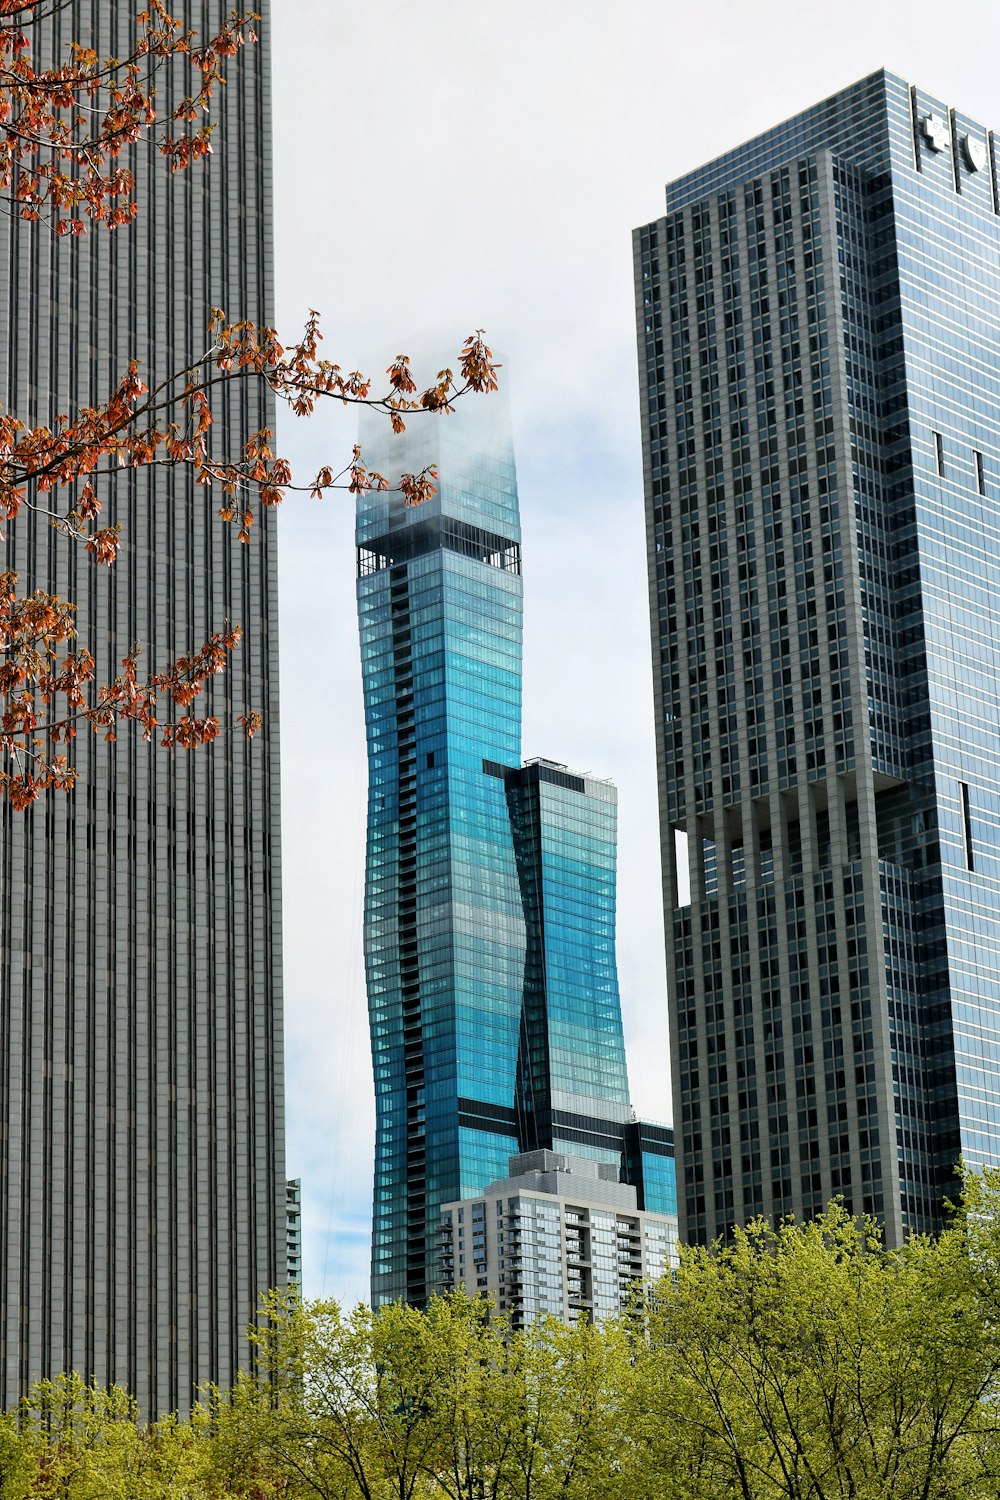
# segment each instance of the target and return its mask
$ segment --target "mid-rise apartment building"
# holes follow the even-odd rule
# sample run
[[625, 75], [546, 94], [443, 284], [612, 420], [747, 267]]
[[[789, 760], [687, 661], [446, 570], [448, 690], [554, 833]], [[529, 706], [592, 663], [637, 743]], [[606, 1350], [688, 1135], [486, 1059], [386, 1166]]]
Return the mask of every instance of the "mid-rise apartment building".
[[301, 1179], [289, 1179], [286, 1184], [286, 1273], [288, 1285], [301, 1289], [302, 1281], [302, 1221], [301, 1198]]
[[508, 1178], [489, 1184], [479, 1196], [443, 1205], [440, 1230], [441, 1284], [445, 1291], [462, 1286], [472, 1295], [486, 1295], [517, 1329], [541, 1315], [550, 1314], [567, 1322], [598, 1321], [619, 1313], [676, 1262], [677, 1236], [676, 1216], [640, 1210], [635, 1187], [619, 1181], [612, 1165], [542, 1149], [511, 1157]]

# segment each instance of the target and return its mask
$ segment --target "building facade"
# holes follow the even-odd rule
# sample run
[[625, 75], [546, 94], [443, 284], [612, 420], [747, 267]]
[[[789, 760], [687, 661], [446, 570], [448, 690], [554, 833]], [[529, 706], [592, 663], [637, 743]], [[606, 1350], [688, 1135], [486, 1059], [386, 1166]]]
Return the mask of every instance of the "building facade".
[[[437, 495], [416, 508], [405, 506], [398, 492], [370, 493], [358, 499], [358, 598], [369, 761], [365, 950], [377, 1109], [372, 1300], [423, 1303], [436, 1281], [440, 1204], [469, 1197], [504, 1175], [510, 1156], [539, 1146], [589, 1155], [622, 1171], [641, 1170], [643, 1157], [630, 1111], [614, 947], [616, 804], [615, 788], [544, 759], [521, 765], [522, 594], [519, 517], [512, 445], [504, 410], [496, 400], [443, 419], [416, 419], [401, 439], [372, 426], [364, 435], [365, 458], [384, 473], [438, 466]], [[659, 1167], [673, 1147], [667, 1131], [647, 1144]], [[667, 1191], [663, 1169], [650, 1172], [653, 1195]]]
[[618, 1167], [623, 1149], [623, 1127], [631, 1118], [615, 954], [616, 791], [612, 784], [573, 774], [565, 765], [537, 758], [518, 769], [496, 768], [504, 777], [525, 927], [525, 950], [515, 1094], [519, 1137], [526, 1151], [553, 1143], [553, 1150], [574, 1150], [573, 1142]]
[[[218, 713], [225, 733], [206, 750], [166, 752], [124, 728], [114, 744], [83, 734], [73, 744], [81, 781], [72, 796], [44, 798], [25, 814], [0, 809], [0, 1034], [0, 1407], [12, 1405], [31, 1380], [71, 1370], [132, 1389], [147, 1414], [187, 1407], [206, 1378], [228, 1384], [248, 1356], [245, 1333], [262, 1291], [285, 1279], [278, 810], [276, 554], [273, 515], [264, 514], [252, 547], [242, 547], [214, 513], [219, 500], [178, 469], [100, 477], [105, 520], [123, 524], [123, 548], [115, 568], [98, 568], [26, 510], [7, 531], [6, 560], [26, 588], [41, 588], [77, 602], [80, 643], [94, 651], [100, 681], [113, 678], [136, 640], [152, 669], [167, 664], [231, 621], [246, 632], [231, 666], [207, 691], [205, 713]], [[134, 356], [152, 384], [204, 354], [209, 308], [222, 306], [231, 317], [273, 323], [268, 35], [265, 23], [260, 44], [242, 51], [211, 110], [218, 123], [209, 166], [173, 177], [152, 139], [132, 150], [140, 217], [111, 235], [99, 225], [81, 239], [2, 216], [0, 250], [6, 294], [0, 311], [0, 405], [34, 423], [106, 398]], [[104, 55], [128, 56], [133, 7], [72, 0], [29, 29], [34, 60], [55, 65], [75, 39]], [[252, 430], [273, 425], [272, 402], [248, 386], [218, 402], [213, 444], [233, 457]], [[178, 10], [200, 34], [219, 29], [230, 7], [222, 0]], [[264, 711], [264, 734], [250, 745], [232, 725], [244, 707]], [[159, 82], [162, 101], [181, 83], [166, 71]]]
[[442, 1207], [440, 1236], [441, 1282], [445, 1291], [461, 1286], [472, 1295], [486, 1295], [516, 1330], [547, 1313], [570, 1323], [599, 1321], [617, 1315], [677, 1261], [677, 1216], [640, 1211], [635, 1187], [619, 1181], [615, 1166], [542, 1149], [510, 1158], [508, 1178], [488, 1185], [481, 1195]]
[[667, 214], [634, 235], [647, 514], [681, 1234], [702, 1242], [756, 1213], [813, 1215], [833, 1194], [884, 1221], [890, 1240], [938, 1225], [960, 1152], [971, 1165], [1000, 1160], [1000, 718], [996, 675], [1000, 617], [1000, 279], [1000, 200], [993, 135], [977, 121], [881, 71], [667, 187]]
[[358, 597], [369, 760], [365, 951], [377, 1107], [372, 1289], [373, 1301], [424, 1301], [436, 1239], [440, 1204], [499, 1176], [518, 1143], [512, 1116], [525, 929], [503, 779], [484, 774], [483, 760], [510, 766], [520, 760], [522, 590], [519, 527], [513, 459], [509, 443], [478, 452], [467, 421], [415, 419], [395, 450], [379, 450], [377, 430], [364, 443], [367, 458], [382, 468], [396, 451], [400, 471], [438, 462], [439, 494], [416, 509], [406, 508], [397, 493], [361, 496], [358, 507]]
[[301, 1179], [289, 1179], [286, 1183], [286, 1275], [289, 1288], [295, 1287], [301, 1289], [302, 1279], [302, 1225], [301, 1202]]

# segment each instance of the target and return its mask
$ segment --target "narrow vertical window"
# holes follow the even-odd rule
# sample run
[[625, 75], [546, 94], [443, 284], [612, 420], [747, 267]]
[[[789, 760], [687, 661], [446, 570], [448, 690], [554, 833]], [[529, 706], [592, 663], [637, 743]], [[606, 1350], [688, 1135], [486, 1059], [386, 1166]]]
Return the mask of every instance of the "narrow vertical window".
[[959, 787], [962, 823], [962, 831], [966, 870], [974, 871], [974, 863], [969, 788], [967, 784], [960, 782]]
[[761, 831], [759, 847], [759, 863], [761, 883], [768, 884], [774, 882], [774, 854], [771, 829]]
[[984, 460], [982, 452], [978, 450], [973, 450], [975, 465], [978, 491], [980, 495], [986, 495], [985, 475]]
[[937, 469], [938, 474], [943, 476], [945, 472], [944, 459], [944, 445], [942, 435], [938, 432], [933, 432]]
[[678, 908], [689, 905], [691, 900], [690, 887], [689, 848], [688, 834], [683, 829], [674, 829], [674, 851], [676, 875], [677, 901]]

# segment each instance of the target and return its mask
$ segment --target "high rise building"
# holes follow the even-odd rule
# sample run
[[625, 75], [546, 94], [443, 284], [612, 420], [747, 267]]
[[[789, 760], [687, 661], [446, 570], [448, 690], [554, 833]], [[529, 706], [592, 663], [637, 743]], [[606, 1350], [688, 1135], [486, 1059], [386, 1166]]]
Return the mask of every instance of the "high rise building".
[[[205, 712], [217, 712], [227, 731], [206, 750], [166, 752], [124, 728], [113, 745], [86, 734], [74, 741], [81, 782], [72, 796], [49, 796], [23, 815], [3, 804], [0, 890], [0, 1407], [9, 1407], [32, 1379], [68, 1370], [130, 1387], [148, 1414], [186, 1407], [204, 1379], [228, 1383], [248, 1354], [245, 1333], [262, 1291], [283, 1281], [285, 1252], [279, 901], [276, 563], [273, 515], [262, 513], [252, 547], [243, 547], [214, 514], [218, 500], [177, 469], [100, 477], [105, 518], [123, 523], [123, 549], [114, 569], [98, 569], [27, 511], [7, 530], [6, 561], [23, 582], [77, 601], [81, 643], [93, 648], [103, 681], [137, 640], [150, 667], [165, 665], [232, 621], [246, 632], [231, 667], [209, 687]], [[0, 311], [0, 405], [34, 424], [106, 398], [134, 355], [156, 380], [204, 355], [209, 308], [224, 307], [230, 317], [273, 323], [268, 26], [232, 65], [232, 82], [213, 100], [214, 153], [207, 167], [173, 177], [152, 139], [133, 149], [140, 214], [133, 227], [60, 238], [46, 225], [0, 219], [0, 259], [6, 291]], [[75, 39], [102, 55], [127, 55], [135, 8], [108, 0], [70, 0], [29, 30], [34, 59], [54, 66]], [[273, 423], [272, 401], [257, 387], [245, 386], [217, 403], [217, 451], [235, 457], [248, 433]], [[202, 35], [220, 28], [229, 0], [180, 5], [180, 15]], [[250, 744], [229, 726], [245, 706], [265, 712], [264, 735]], [[180, 82], [163, 73], [161, 99]]]
[[441, 1284], [446, 1291], [462, 1285], [471, 1296], [486, 1295], [517, 1330], [546, 1313], [573, 1324], [613, 1317], [665, 1273], [676, 1259], [677, 1235], [676, 1216], [641, 1211], [637, 1205], [637, 1187], [620, 1182], [615, 1166], [544, 1149], [511, 1157], [508, 1177], [487, 1185], [480, 1195], [441, 1207]]
[[996, 688], [1000, 618], [1000, 279], [1000, 194], [993, 134], [965, 114], [881, 71], [669, 185], [665, 216], [635, 232], [635, 252], [673, 1065], [681, 1237], [704, 1241], [755, 1213], [812, 1215], [834, 1194], [884, 1220], [890, 1240], [938, 1225], [960, 1152], [970, 1164], [1000, 1161], [1000, 710]]
[[289, 1179], [286, 1184], [286, 1274], [289, 1287], [301, 1288], [302, 1276], [302, 1233], [301, 1210], [301, 1179]]
[[364, 437], [365, 458], [391, 477], [436, 463], [438, 494], [414, 509], [397, 492], [369, 493], [358, 501], [358, 598], [369, 759], [365, 951], [377, 1106], [372, 1299], [423, 1302], [436, 1281], [440, 1205], [473, 1195], [506, 1174], [508, 1159], [522, 1150], [546, 1147], [583, 1154], [637, 1175], [648, 1156], [653, 1208], [672, 1195], [671, 1132], [634, 1126], [630, 1112], [614, 947], [616, 795], [613, 787], [543, 759], [520, 765], [522, 593], [519, 516], [511, 439], [503, 408], [497, 399], [441, 419], [415, 419], [404, 437], [394, 439], [375, 426]]
[[573, 1150], [572, 1141], [600, 1152], [612, 1151], [615, 1165], [623, 1149], [622, 1126], [631, 1116], [615, 957], [616, 790], [610, 783], [572, 774], [565, 765], [536, 759], [519, 769], [488, 768], [504, 777], [525, 925], [525, 950], [515, 1094], [523, 1150], [539, 1149], [558, 1139], [553, 1150]]

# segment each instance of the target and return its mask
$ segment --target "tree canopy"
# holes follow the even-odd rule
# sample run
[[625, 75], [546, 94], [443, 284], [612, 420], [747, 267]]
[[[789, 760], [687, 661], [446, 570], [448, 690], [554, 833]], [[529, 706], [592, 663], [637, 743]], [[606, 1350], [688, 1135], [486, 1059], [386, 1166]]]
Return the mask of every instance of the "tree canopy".
[[995, 1500], [1000, 1480], [997, 1410], [1000, 1382], [1000, 1171], [967, 1178], [964, 1202], [939, 1237], [915, 1237], [898, 1250], [886, 1250], [874, 1222], [856, 1220], [837, 1202], [812, 1223], [752, 1224], [723, 1246], [681, 1249], [679, 1266], [615, 1321], [571, 1327], [546, 1317], [515, 1331], [485, 1303], [458, 1291], [419, 1310], [399, 1304], [374, 1311], [271, 1293], [250, 1336], [256, 1362], [228, 1393], [207, 1388], [191, 1419], [143, 1425], [127, 1392], [100, 1390], [71, 1375], [42, 1385], [0, 1423], [1, 1500], [144, 1496], [238, 1500], [309, 1496], [332, 1500], [783, 1500]]

